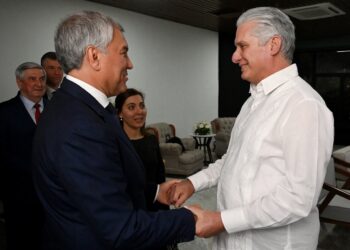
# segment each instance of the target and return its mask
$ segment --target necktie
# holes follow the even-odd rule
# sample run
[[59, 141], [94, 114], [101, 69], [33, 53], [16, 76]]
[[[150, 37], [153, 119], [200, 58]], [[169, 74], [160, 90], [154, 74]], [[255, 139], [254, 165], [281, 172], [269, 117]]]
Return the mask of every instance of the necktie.
[[37, 125], [39, 119], [41, 111], [40, 113], [40, 106], [42, 106], [38, 103], [37, 102], [34, 106], [35, 110], [35, 120]]

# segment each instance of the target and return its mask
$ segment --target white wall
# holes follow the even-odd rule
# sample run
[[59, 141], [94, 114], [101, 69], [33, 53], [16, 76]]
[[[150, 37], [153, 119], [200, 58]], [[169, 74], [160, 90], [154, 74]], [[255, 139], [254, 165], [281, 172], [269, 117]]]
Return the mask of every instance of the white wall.
[[130, 50], [130, 56], [135, 68], [129, 72], [128, 86], [136, 88], [144, 92], [146, 96], [146, 104], [148, 108], [148, 116], [147, 123], [163, 121], [176, 124], [178, 137], [188, 136], [192, 132], [193, 123], [203, 120], [209, 121], [218, 116], [218, 33], [168, 21], [82, 0], [35, 0], [31, 1], [23, 0], [0, 0], [0, 22], [1, 40], [0, 53], [1, 57], [0, 64], [1, 83], [0, 88], [0, 103], [14, 96], [17, 92], [14, 74], [15, 68], [23, 62], [28, 61], [40, 62], [40, 58], [45, 52], [54, 50], [53, 38], [55, 29], [60, 20], [72, 12], [80, 10], [91, 10], [100, 11], [111, 16], [123, 25]]

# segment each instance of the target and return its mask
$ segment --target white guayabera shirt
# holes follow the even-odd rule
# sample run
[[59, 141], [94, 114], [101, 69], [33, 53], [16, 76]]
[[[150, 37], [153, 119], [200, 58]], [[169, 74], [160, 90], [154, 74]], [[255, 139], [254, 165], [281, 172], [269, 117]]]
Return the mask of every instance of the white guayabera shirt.
[[222, 159], [217, 161], [204, 170], [194, 175], [189, 178], [197, 191], [218, 184], [217, 203], [226, 231], [215, 237], [213, 249], [235, 250], [239, 249], [250, 250], [286, 250], [290, 249], [307, 250], [316, 249], [318, 240], [319, 228], [319, 219], [316, 205], [324, 179], [328, 162], [331, 155], [333, 143], [333, 116], [318, 93], [307, 83], [299, 77], [296, 65], [292, 64], [286, 68], [269, 76], [256, 86], [251, 86], [251, 96], [244, 104], [237, 118], [231, 134], [231, 139], [227, 152]]

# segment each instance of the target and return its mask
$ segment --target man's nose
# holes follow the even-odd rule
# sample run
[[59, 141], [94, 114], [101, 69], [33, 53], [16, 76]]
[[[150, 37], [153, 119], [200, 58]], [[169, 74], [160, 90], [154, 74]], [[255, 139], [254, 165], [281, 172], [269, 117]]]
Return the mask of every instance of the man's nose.
[[46, 79], [40, 79], [40, 78], [36, 80], [35, 83], [36, 85], [42, 87], [46, 85]]
[[237, 50], [237, 48], [232, 55], [232, 62], [236, 64], [238, 64], [241, 57], [240, 56]]
[[133, 67], [133, 64], [130, 58], [128, 58], [128, 64], [127, 68], [130, 69], [134, 68]]

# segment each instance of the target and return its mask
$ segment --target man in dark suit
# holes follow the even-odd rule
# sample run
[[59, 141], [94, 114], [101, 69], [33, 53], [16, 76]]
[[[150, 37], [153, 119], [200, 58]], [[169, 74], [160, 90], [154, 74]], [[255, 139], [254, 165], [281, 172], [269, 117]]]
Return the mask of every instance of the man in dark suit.
[[55, 52], [51, 51], [50, 51], [48, 52], [47, 52], [42, 56], [40, 61], [42, 65], [46, 72], [46, 84], [47, 86], [46, 95], [49, 100], [52, 98], [53, 94], [59, 87], [63, 79], [63, 71], [61, 66], [58, 60]]
[[46, 212], [44, 249], [82, 249], [86, 250], [115, 249], [156, 249], [169, 243], [192, 240], [195, 233], [195, 216], [186, 208], [159, 212], [146, 212], [146, 192], [150, 192], [160, 202], [167, 203], [167, 192], [170, 187], [161, 183], [159, 187], [145, 184], [145, 168], [132, 145], [120, 126], [115, 110], [109, 102], [108, 98], [126, 90], [127, 71], [133, 67], [128, 55], [128, 45], [123, 35], [121, 26], [108, 17], [96, 12], [82, 12], [71, 15], [60, 23], [55, 33], [55, 47], [58, 58], [67, 75], [63, 82], [43, 114], [34, 141], [33, 159], [35, 167], [34, 178], [37, 192]]
[[[43, 225], [43, 218], [44, 214], [41, 206], [34, 189], [32, 178], [32, 141], [36, 128], [36, 120], [45, 106], [46, 100], [42, 98], [46, 90], [45, 79], [46, 77], [44, 69], [38, 64], [31, 62], [27, 62], [18, 66], [15, 72], [17, 84], [19, 88], [17, 96], [0, 104], [0, 178], [0, 182], [2, 186], [4, 194], [4, 203], [7, 241], [7, 249], [39, 249], [39, 237], [41, 229]], [[36, 107], [39, 103], [40, 107]]]

